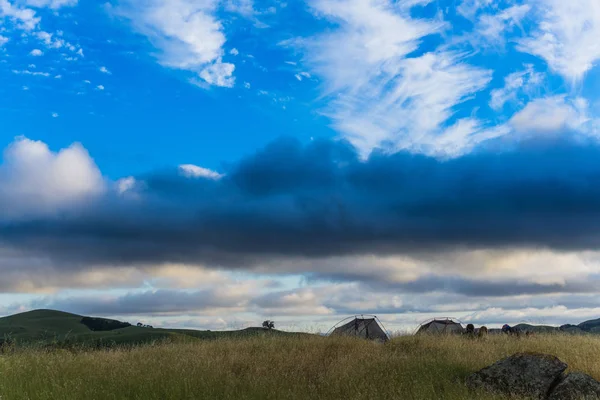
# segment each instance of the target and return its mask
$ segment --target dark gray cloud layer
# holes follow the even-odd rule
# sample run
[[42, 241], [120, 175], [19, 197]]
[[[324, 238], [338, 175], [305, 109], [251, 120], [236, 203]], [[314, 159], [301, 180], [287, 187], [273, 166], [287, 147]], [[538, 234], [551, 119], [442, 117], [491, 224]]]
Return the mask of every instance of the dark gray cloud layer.
[[222, 180], [192, 179], [178, 175], [176, 171], [165, 171], [138, 178], [138, 196], [127, 197], [107, 196], [57, 216], [24, 220], [4, 219], [0, 226], [0, 241], [4, 247], [49, 259], [56, 265], [66, 268], [84, 265], [113, 265], [166, 262], [205, 263], [212, 266], [241, 267], [280, 257], [317, 257], [366, 254], [398, 254], [410, 252], [436, 252], [459, 247], [471, 248], [544, 246], [560, 250], [597, 249], [600, 241], [600, 148], [566, 143], [532, 145], [505, 152], [480, 151], [458, 159], [442, 160], [404, 153], [389, 155], [375, 153], [362, 162], [352, 147], [343, 141], [316, 141], [304, 146], [292, 139], [282, 139], [229, 167]]

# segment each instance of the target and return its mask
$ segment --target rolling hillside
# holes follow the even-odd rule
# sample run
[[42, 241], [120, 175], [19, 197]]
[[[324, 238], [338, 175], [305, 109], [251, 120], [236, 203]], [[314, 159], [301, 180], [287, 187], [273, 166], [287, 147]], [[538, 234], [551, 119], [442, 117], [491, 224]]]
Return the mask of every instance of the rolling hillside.
[[[91, 318], [59, 311], [41, 309], [0, 318], [0, 340], [9, 341], [20, 344], [30, 343], [47, 344], [55, 343], [62, 344], [80, 344], [104, 346], [128, 344], [140, 344], [165, 339], [177, 341], [204, 339], [214, 339], [230, 337], [244, 337], [260, 335], [291, 335], [295, 334], [274, 330], [266, 331], [261, 328], [249, 328], [237, 331], [208, 331], [177, 329], [166, 329], [132, 326], [118, 321], [99, 318]], [[93, 330], [85, 323], [87, 318], [101, 327]]]
[[[315, 336], [310, 334], [286, 332], [275, 330], [265, 330], [261, 328], [250, 328], [234, 331], [221, 331], [153, 328], [133, 326], [123, 322], [109, 319], [88, 317], [59, 311], [41, 309], [0, 318], [0, 343], [8, 341], [18, 344], [59, 345], [70, 345], [103, 346], [141, 344], [160, 340], [179, 341], [193, 341], [201, 339], [208, 340], [213, 339], [257, 336], [261, 335], [280, 336], [300, 335]], [[515, 326], [521, 330], [542, 333], [560, 332], [578, 334], [600, 334], [600, 319], [583, 322], [577, 325], [565, 325], [558, 327], [521, 324]]]

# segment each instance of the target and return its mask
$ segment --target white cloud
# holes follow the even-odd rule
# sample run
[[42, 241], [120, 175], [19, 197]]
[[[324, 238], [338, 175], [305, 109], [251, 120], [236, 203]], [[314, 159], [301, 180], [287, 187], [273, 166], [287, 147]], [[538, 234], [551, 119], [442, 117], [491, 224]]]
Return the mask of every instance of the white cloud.
[[25, 138], [20, 138], [15, 141], [5, 150], [3, 163], [0, 167], [0, 181], [3, 189], [0, 198], [2, 205], [1, 215], [5, 217], [13, 217], [58, 211], [66, 207], [76, 206], [103, 192], [105, 186], [103, 177], [86, 150], [80, 144], [75, 144], [58, 152], [53, 152], [43, 142], [30, 140]]
[[46, 72], [33, 72], [29, 70], [12, 70], [13, 74], [24, 75], [39, 76], [48, 77], [51, 75], [50, 74]]
[[337, 30], [300, 43], [307, 51], [306, 58], [314, 73], [323, 79], [325, 87], [324, 95], [331, 99], [330, 106], [325, 112], [333, 121], [333, 126], [366, 155], [376, 146], [392, 151], [403, 149], [429, 153], [445, 153], [438, 145], [449, 137], [459, 137], [462, 143], [455, 143], [451, 153], [456, 154], [489, 135], [477, 121], [456, 122], [453, 132], [446, 132], [446, 123], [454, 114], [454, 107], [484, 88], [491, 79], [491, 71], [471, 66], [464, 61], [464, 54], [447, 51], [437, 51], [410, 58], [406, 56], [419, 48], [421, 38], [441, 32], [446, 26], [444, 22], [437, 20], [412, 19], [409, 14], [398, 11], [390, 1], [338, 0], [317, 0], [312, 3], [315, 13], [336, 22], [339, 26]]
[[82, 81], [87, 84], [91, 84], [91, 81], [87, 80]]
[[105, 90], [105, 87], [102, 85], [98, 85], [96, 88], [96, 89], [101, 91]]
[[64, 7], [71, 7], [77, 5], [78, 0], [26, 0], [26, 3], [30, 6], [38, 8], [49, 8], [55, 10]]
[[590, 119], [587, 115], [588, 104], [584, 99], [578, 98], [570, 101], [564, 96], [553, 96], [534, 100], [527, 104], [525, 108], [520, 111], [513, 116], [510, 121], [510, 125], [518, 132], [526, 134], [547, 133], [555, 133], [559, 134], [566, 129], [573, 130], [581, 130]]
[[251, 84], [248, 82], [244, 82], [244, 87], [247, 89], [251, 89]]
[[209, 84], [227, 87], [233, 86], [234, 79], [232, 75], [235, 68], [234, 64], [224, 63], [220, 60], [224, 54], [223, 47], [226, 41], [222, 25], [215, 15], [219, 4], [218, 0], [203, 0], [199, 1], [187, 0], [153, 0], [149, 2], [141, 2], [133, 0], [127, 9], [121, 8], [119, 12], [131, 19], [136, 29], [147, 36], [160, 51], [159, 60], [165, 66], [194, 72]]
[[36, 35], [48, 48], [53, 48], [57, 49], [62, 47], [65, 46], [65, 41], [62, 39], [53, 39], [53, 34], [44, 31], [40, 31], [36, 33]]
[[58, 74], [60, 75], [57, 75], [53, 78], [58, 79], [62, 79], [62, 75]]
[[230, 50], [230, 54], [234, 56], [235, 56], [239, 55], [239, 51], [235, 48], [234, 48]]
[[135, 188], [137, 182], [135, 178], [131, 176], [125, 178], [119, 179], [116, 183], [116, 190], [119, 195], [122, 195], [129, 191], [130, 191]]
[[50, 115], [54, 118], [58, 118], [59, 116], [59, 114], [55, 112]]
[[474, 41], [479, 43], [490, 44], [503, 47], [505, 40], [505, 33], [510, 31], [516, 26], [520, 26], [523, 19], [530, 11], [531, 7], [526, 4], [522, 5], [516, 5], [496, 13], [481, 15], [478, 20], [475, 30], [476, 34]]
[[457, 12], [461, 15], [468, 19], [472, 20], [481, 10], [486, 8], [493, 4], [494, 0], [463, 0], [461, 4], [457, 8]]
[[225, 4], [225, 8], [227, 11], [237, 13], [245, 17], [252, 17], [255, 13], [253, 0], [226, 0]]
[[19, 6], [11, 4], [8, 0], [0, 0], [0, 17], [6, 17], [16, 22], [18, 28], [27, 31], [31, 31], [35, 29], [40, 22], [40, 18], [36, 16], [35, 11], [28, 8], [23, 8]]
[[223, 63], [220, 58], [216, 62], [206, 67], [200, 72], [199, 76], [206, 82], [211, 85], [223, 87], [233, 87], [235, 83], [235, 77], [233, 77], [233, 74], [235, 67], [232, 63]]
[[106, 74], [110, 74], [108, 75], [112, 74], [105, 66], [101, 66], [99, 69], [100, 72]]
[[35, 49], [33, 50], [29, 53], [32, 56], [38, 57], [43, 55], [43, 53], [42, 51], [38, 49]]
[[0, 35], [0, 48], [6, 44], [9, 40], [7, 37]]
[[600, 58], [600, 3], [596, 0], [538, 0], [534, 2], [540, 15], [540, 20], [537, 29], [528, 37], [519, 41], [518, 49], [538, 56], [544, 59], [552, 69], [573, 83], [579, 82]]
[[223, 175], [209, 169], [204, 168], [191, 164], [184, 164], [179, 166], [180, 173], [185, 176], [191, 178], [205, 178], [210, 179], [217, 180], [223, 177]]
[[533, 65], [527, 64], [525, 70], [512, 73], [505, 77], [505, 82], [504, 87], [492, 90], [490, 94], [491, 98], [489, 104], [492, 109], [499, 110], [508, 102], [518, 102], [520, 94], [531, 95], [535, 89], [539, 87], [545, 78], [544, 74], [535, 71]]
[[301, 73], [295, 74], [295, 76], [298, 81], [302, 81], [304, 77], [305, 78], [311, 78], [311, 77], [310, 73], [306, 72], [299, 72]]
[[22, 90], [24, 91], [28, 91], [29, 89], [29, 87], [27, 86], [22, 86]]

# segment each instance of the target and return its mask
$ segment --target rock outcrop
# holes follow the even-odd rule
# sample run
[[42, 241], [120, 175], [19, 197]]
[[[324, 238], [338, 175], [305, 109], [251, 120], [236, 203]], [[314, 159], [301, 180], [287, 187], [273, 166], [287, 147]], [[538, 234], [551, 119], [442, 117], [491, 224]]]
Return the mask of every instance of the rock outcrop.
[[600, 400], [600, 383], [590, 376], [582, 373], [570, 373], [554, 388], [548, 397], [548, 400]]
[[600, 400], [600, 382], [588, 375], [576, 372], [564, 375], [567, 365], [554, 356], [534, 353], [519, 353], [502, 360], [473, 374], [467, 378], [467, 386], [473, 390], [484, 390], [500, 395], [521, 397], [544, 400]]
[[517, 396], [535, 399], [546, 399], [551, 390], [559, 383], [567, 366], [555, 356], [531, 353], [519, 353], [499, 361], [494, 364], [479, 371], [467, 378], [467, 387], [476, 390], [484, 390], [498, 394], [509, 396]]

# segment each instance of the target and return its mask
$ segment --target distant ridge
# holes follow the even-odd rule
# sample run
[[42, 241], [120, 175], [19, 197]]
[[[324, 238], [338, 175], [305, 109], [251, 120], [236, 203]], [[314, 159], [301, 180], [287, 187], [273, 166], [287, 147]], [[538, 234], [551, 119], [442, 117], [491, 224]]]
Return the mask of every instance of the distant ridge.
[[46, 309], [37, 309], [0, 318], [0, 342], [53, 344], [105, 346], [120, 345], [141, 344], [159, 340], [169, 340], [173, 341], [207, 339], [215, 339], [227, 337], [245, 337], [259, 335], [309, 335], [301, 333], [293, 333], [274, 330], [266, 330], [262, 328], [248, 328], [236, 331], [216, 331], [204, 330], [152, 328], [145, 326], [136, 326], [129, 323], [110, 319], [84, 316], [61, 311]]

